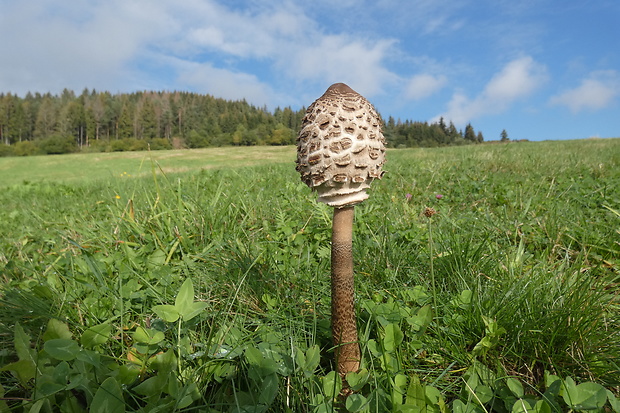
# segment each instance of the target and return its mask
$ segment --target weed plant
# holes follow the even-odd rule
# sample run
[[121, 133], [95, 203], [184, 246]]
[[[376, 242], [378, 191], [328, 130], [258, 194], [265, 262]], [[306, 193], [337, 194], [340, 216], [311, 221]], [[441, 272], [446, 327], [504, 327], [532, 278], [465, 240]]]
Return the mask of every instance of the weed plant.
[[[223, 168], [183, 173], [163, 173], [155, 160], [144, 163], [141, 177], [118, 176], [71, 185], [42, 181], [11, 185], [0, 192], [0, 270], [0, 411], [37, 411], [356, 412], [539, 412], [592, 410], [619, 412], [620, 306], [617, 294], [620, 277], [620, 140], [590, 140], [389, 151], [386, 177], [373, 186], [370, 199], [357, 208], [354, 234], [358, 320], [363, 356], [361, 371], [345, 377], [351, 393], [346, 399], [339, 396], [344, 384], [333, 370], [329, 322], [330, 211], [299, 180], [292, 163]], [[437, 214], [423, 214], [430, 207]]]

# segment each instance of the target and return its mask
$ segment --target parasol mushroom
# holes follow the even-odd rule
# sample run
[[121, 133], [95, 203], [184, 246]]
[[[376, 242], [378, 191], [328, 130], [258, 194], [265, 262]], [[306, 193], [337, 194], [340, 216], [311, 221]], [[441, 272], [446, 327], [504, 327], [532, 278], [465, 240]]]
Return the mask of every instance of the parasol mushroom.
[[301, 130], [297, 140], [297, 168], [303, 182], [318, 193], [318, 201], [334, 207], [331, 252], [332, 326], [332, 334], [335, 350], [336, 369], [341, 376], [359, 370], [361, 355], [358, 339], [354, 303], [354, 283], [352, 245], [354, 206], [368, 198], [366, 191], [373, 180], [381, 178], [385, 155], [385, 140], [381, 131], [381, 120], [375, 109], [367, 100], [344, 83], [336, 83], [328, 88], [326, 92], [309, 107], [303, 120]]

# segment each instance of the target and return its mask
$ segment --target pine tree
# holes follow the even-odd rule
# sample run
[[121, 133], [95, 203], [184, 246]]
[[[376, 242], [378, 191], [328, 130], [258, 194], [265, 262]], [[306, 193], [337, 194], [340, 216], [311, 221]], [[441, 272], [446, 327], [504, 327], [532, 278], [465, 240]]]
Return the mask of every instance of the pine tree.
[[502, 143], [503, 142], [507, 142], [509, 141], [508, 134], [505, 129], [503, 129], [500, 135]]
[[85, 143], [86, 131], [86, 119], [83, 104], [78, 100], [69, 101], [62, 109], [61, 114], [61, 120], [59, 130], [62, 136], [72, 136], [80, 147]]
[[455, 141], [461, 137], [457, 129], [452, 121], [451, 120], [448, 129], [448, 134], [451, 138], [452, 141]]
[[154, 107], [152, 99], [146, 96], [143, 96], [140, 105], [139, 117], [136, 122], [137, 123], [138, 137], [145, 139], [152, 139], [158, 137], [156, 113]]
[[446, 126], [445, 122], [443, 117], [440, 117], [439, 122], [439, 126], [446, 136], [449, 136], [447, 127]]
[[95, 140], [99, 140], [100, 133], [106, 112], [106, 95], [102, 93], [98, 93], [94, 98], [91, 98], [87, 104], [87, 108], [94, 122], [94, 136]]
[[10, 98], [10, 94], [6, 96], [0, 94], [0, 142], [8, 145], [10, 144], [9, 135], [9, 129], [8, 125], [10, 108], [9, 107]]
[[24, 109], [23, 101], [15, 95], [10, 95], [10, 100], [8, 103], [8, 110], [7, 114], [8, 118], [7, 127], [5, 131], [5, 142], [8, 138], [8, 143], [14, 143], [22, 141], [26, 130], [26, 117]]
[[476, 135], [473, 127], [470, 122], [466, 125], [464, 137], [465, 140], [473, 143], [477, 142]]
[[117, 135], [117, 139], [123, 139], [127, 138], [134, 137], [133, 127], [134, 109], [133, 105], [127, 100], [122, 106], [118, 120]]
[[43, 99], [37, 111], [35, 129], [35, 138], [44, 139], [50, 137], [56, 130], [58, 118], [56, 105], [52, 97], [48, 94]]

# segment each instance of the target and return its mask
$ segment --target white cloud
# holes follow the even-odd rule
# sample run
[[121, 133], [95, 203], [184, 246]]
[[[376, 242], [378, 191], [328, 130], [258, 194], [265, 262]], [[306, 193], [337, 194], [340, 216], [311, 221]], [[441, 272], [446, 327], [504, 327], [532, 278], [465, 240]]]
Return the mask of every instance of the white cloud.
[[245, 99], [250, 102], [261, 102], [264, 104], [272, 104], [272, 98], [275, 94], [270, 87], [262, 82], [255, 75], [216, 68], [208, 63], [198, 63], [178, 62], [178, 69], [179, 74], [178, 80], [181, 84], [189, 87], [194, 90], [231, 100], [241, 100]]
[[159, 42], [173, 26], [173, 22], [159, 8], [150, 6], [151, 2], [143, 1], [128, 2], [118, 1], [88, 3], [88, 7], [79, 2], [65, 7], [57, 2], [35, 0], [27, 3], [19, 2], [4, 3], [0, 24], [0, 38], [12, 40], [0, 42], [0, 89], [23, 93], [27, 91], [48, 91], [57, 92], [66, 87], [78, 90], [84, 87], [107, 88], [113, 91], [121, 85], [129, 86], [137, 77], [130, 67], [142, 57], [143, 47], [149, 42]]
[[486, 100], [494, 102], [505, 102], [508, 104], [515, 100], [530, 94], [546, 81], [547, 77], [545, 67], [536, 63], [531, 57], [527, 56], [512, 61], [505, 66], [500, 73], [494, 76], [484, 89], [483, 96]]
[[263, 58], [282, 52], [281, 46], [301, 40], [305, 29], [313, 25], [301, 11], [291, 6], [277, 7], [273, 4], [269, 3], [246, 10], [242, 12], [227, 8], [212, 1], [196, 1], [191, 7], [187, 7], [179, 12], [170, 7], [170, 12], [176, 12], [179, 20], [188, 21], [189, 16], [201, 16], [201, 19], [192, 20], [188, 27], [183, 30], [188, 34], [183, 40], [187, 44], [181, 45], [187, 49], [195, 48], [202, 50], [219, 52], [241, 58]]
[[583, 79], [579, 86], [561, 93], [552, 97], [549, 102], [553, 105], [567, 106], [573, 114], [585, 110], [597, 110], [605, 108], [612, 104], [615, 98], [620, 95], [620, 73], [616, 70], [594, 71], [587, 78]]
[[463, 125], [475, 118], [486, 115], [504, 112], [514, 101], [527, 97], [537, 90], [547, 79], [546, 67], [536, 62], [528, 55], [511, 61], [497, 74], [489, 81], [481, 93], [473, 99], [468, 98], [465, 94], [459, 91], [455, 93], [448, 105], [448, 110], [435, 118], [442, 116], [458, 125]]
[[419, 100], [431, 96], [445, 86], [447, 82], [446, 76], [442, 75], [419, 74], [412, 77], [408, 82], [405, 88], [405, 98], [413, 100]]
[[[337, 81], [348, 82], [361, 93], [372, 95], [380, 93], [385, 85], [396, 77], [387, 67], [385, 62], [394, 43], [391, 39], [363, 38], [322, 27], [292, 1], [249, 2], [239, 9], [217, 0], [158, 1], [136, 0], [129, 2], [122, 0], [96, 1], [65, 6], [56, 0], [33, 0], [28, 2], [2, 3], [0, 14], [0, 38], [13, 40], [0, 42], [0, 90], [24, 94], [27, 90], [60, 92], [65, 87], [80, 91], [83, 87], [121, 91], [149, 88], [163, 89], [169, 87], [179, 80], [186, 85], [194, 85], [206, 93], [217, 94], [229, 84], [226, 79], [236, 79], [239, 94], [245, 94], [252, 103], [264, 104], [265, 94], [273, 93], [276, 88], [287, 89], [284, 81], [302, 85], [324, 85]], [[220, 80], [223, 84], [208, 80], [206, 75], [197, 72], [197, 67]], [[273, 77], [283, 79], [271, 88], [264, 86]]]
[[388, 40], [378, 41], [366, 41], [351, 39], [345, 35], [323, 35], [317, 36], [316, 42], [308, 42], [293, 49], [288, 56], [280, 56], [279, 67], [286, 67], [287, 75], [294, 79], [314, 81], [329, 84], [336, 82], [344, 82], [362, 94], [370, 96], [380, 93], [384, 83], [395, 79], [395, 75], [390, 72], [384, 65], [384, 61], [393, 42]]
[[351, 35], [339, 33], [328, 33], [292, 3], [285, 2], [276, 6], [270, 3], [261, 3], [249, 11], [242, 12], [217, 6], [215, 12], [207, 13], [204, 21], [195, 23], [188, 31], [186, 48], [193, 48], [195, 54], [221, 53], [243, 61], [257, 59], [276, 71], [277, 75], [300, 84], [308, 82], [324, 85], [335, 82], [346, 82], [361, 93], [371, 95], [379, 93], [387, 82], [393, 80], [396, 76], [388, 70], [385, 64], [394, 41], [390, 39], [359, 38]]
[[[398, 26], [402, 28], [413, 28], [424, 35], [443, 36], [448, 33], [460, 30], [466, 22], [462, 17], [464, 15], [463, 10], [467, 5], [468, 1], [434, 0], [376, 0], [365, 6], [374, 12], [382, 12], [389, 17], [390, 24]], [[372, 7], [376, 4], [377, 8]]]

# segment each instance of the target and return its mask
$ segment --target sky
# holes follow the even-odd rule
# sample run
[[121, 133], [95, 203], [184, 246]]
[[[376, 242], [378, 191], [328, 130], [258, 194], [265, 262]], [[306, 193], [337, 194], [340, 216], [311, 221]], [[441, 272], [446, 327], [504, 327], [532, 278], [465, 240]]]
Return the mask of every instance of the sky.
[[148, 90], [189, 91], [235, 100], [244, 99], [251, 104], [271, 110], [289, 106], [295, 110], [308, 106], [332, 84], [342, 81], [367, 98], [385, 118], [435, 122], [441, 117], [461, 130], [469, 123], [488, 140], [497, 140], [504, 129], [510, 139], [548, 140], [577, 139], [592, 137], [620, 137], [620, 0], [191, 0], [0, 0], [0, 92], [23, 96], [28, 92], [60, 94], [64, 88], [80, 93], [84, 88], [120, 93]]

